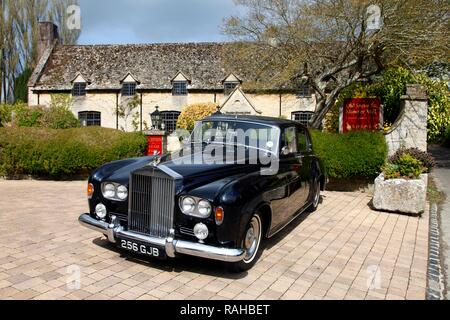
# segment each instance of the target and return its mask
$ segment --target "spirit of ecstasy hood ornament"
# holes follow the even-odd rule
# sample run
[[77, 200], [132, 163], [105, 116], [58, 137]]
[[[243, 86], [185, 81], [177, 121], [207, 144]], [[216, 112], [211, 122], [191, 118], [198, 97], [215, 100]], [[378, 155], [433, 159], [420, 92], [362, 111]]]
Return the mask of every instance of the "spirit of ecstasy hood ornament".
[[154, 157], [153, 161], [149, 164], [152, 165], [150, 166], [157, 167], [161, 161], [161, 157], [159, 152], [157, 151], [155, 151]]

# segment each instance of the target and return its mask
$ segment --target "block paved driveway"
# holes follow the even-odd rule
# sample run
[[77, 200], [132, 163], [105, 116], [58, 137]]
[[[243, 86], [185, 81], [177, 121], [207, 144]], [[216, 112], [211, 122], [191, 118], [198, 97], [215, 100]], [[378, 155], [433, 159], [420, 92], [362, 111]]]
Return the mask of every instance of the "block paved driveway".
[[186, 257], [171, 261], [139, 261], [127, 254], [122, 254], [97, 234], [80, 226], [77, 221], [79, 214], [86, 211], [85, 182], [4, 181], [0, 180], [0, 299], [234, 299], [425, 299], [428, 235], [428, 214], [418, 218], [375, 212], [369, 209], [370, 196], [360, 193], [324, 192], [323, 203], [317, 212], [300, 218], [274, 239], [268, 241], [262, 258], [255, 268], [246, 274], [228, 274], [220, 263]]

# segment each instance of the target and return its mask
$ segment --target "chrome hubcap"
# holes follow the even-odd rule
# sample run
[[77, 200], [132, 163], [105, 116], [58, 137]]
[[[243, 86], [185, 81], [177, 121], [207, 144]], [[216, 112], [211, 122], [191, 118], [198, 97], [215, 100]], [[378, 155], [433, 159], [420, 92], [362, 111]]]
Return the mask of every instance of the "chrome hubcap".
[[252, 262], [258, 250], [261, 238], [261, 222], [259, 218], [255, 216], [250, 223], [249, 229], [247, 231], [244, 241], [244, 246], [246, 251], [246, 255], [244, 261], [244, 262], [248, 263]]

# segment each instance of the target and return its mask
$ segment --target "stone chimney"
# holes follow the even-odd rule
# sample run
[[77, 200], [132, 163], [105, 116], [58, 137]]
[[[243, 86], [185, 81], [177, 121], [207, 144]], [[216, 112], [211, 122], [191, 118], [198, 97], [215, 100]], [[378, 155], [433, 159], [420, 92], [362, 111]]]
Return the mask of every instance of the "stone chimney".
[[60, 40], [59, 35], [58, 28], [54, 23], [50, 22], [39, 22], [39, 28], [38, 49], [37, 47], [38, 53], [38, 62], [42, 56], [47, 48], [51, 47], [54, 43], [56, 39], [58, 41]]

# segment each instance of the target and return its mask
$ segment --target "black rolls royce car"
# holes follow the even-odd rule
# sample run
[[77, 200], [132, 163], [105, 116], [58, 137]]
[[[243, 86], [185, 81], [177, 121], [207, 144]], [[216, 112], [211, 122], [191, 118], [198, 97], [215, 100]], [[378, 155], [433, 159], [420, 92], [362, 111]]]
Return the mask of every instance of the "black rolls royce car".
[[79, 221], [84, 226], [104, 234], [110, 242], [116, 243], [119, 248], [141, 255], [158, 258], [174, 258], [180, 254], [222, 261], [238, 272], [250, 269], [260, 257], [263, 239], [274, 236], [303, 212], [316, 210], [320, 201], [320, 193], [325, 187], [327, 176], [321, 161], [314, 153], [308, 129], [295, 122], [272, 118], [245, 116], [228, 116], [216, 114], [198, 123], [189, 139], [185, 140], [183, 150], [171, 155], [131, 159], [109, 163], [92, 172], [88, 184], [89, 212], [80, 216]]

